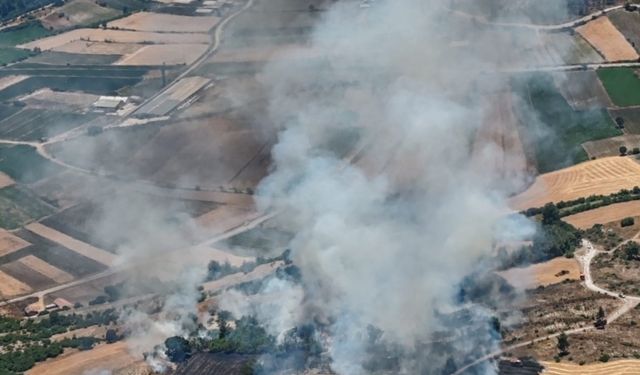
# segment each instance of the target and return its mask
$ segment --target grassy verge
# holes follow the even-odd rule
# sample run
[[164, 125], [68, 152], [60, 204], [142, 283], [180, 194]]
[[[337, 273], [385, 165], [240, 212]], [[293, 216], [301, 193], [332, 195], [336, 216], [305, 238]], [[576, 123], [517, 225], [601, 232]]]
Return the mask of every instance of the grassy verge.
[[574, 111], [557, 89], [550, 75], [546, 74], [534, 74], [514, 78], [514, 88], [521, 98], [522, 105], [518, 110], [523, 126], [524, 137], [528, 147], [532, 148], [539, 172], [544, 173], [586, 161], [588, 157], [581, 144], [585, 142], [607, 138], [623, 134], [620, 130], [615, 128], [615, 125], [605, 109], [593, 109], [582, 111]]
[[640, 105], [640, 80], [636, 74], [634, 69], [630, 68], [607, 68], [597, 70], [598, 75], [613, 103], [618, 106], [622, 107], [636, 105]]

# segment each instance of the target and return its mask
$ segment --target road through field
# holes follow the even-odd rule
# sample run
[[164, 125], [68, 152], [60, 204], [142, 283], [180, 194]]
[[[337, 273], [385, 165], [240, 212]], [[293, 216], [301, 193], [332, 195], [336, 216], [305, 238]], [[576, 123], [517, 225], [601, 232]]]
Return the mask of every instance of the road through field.
[[[607, 316], [607, 322], [611, 323], [640, 304], [640, 296], [624, 296], [619, 292], [608, 290], [596, 285], [593, 280], [590, 267], [593, 259], [602, 252], [595, 249], [592, 243], [587, 240], [583, 240], [583, 246], [584, 254], [576, 257], [583, 267], [583, 272], [585, 276], [585, 287], [597, 293], [604, 294], [618, 299], [623, 303], [617, 309]], [[558, 332], [553, 334], [537, 338], [533, 340], [524, 342], [506, 347], [488, 354], [460, 368], [451, 375], [459, 375], [463, 374], [468, 370], [484, 362], [495, 358], [507, 352], [536, 343], [555, 338], [561, 335], [564, 332]], [[570, 335], [583, 332], [594, 329], [592, 325], [587, 326], [564, 331], [565, 334]]]

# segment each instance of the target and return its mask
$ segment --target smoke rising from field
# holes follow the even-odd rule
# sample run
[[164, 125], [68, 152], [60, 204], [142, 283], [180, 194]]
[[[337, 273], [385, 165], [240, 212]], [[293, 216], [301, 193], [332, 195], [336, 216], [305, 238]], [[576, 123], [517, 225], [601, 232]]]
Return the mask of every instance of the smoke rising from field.
[[[500, 340], [484, 328], [491, 313], [477, 306], [470, 313], [478, 328], [467, 331], [452, 329], [442, 316], [458, 310], [460, 285], [468, 275], [488, 273], [488, 267], [480, 260], [491, 254], [493, 241], [512, 240], [531, 233], [532, 227], [523, 219], [505, 219], [507, 195], [521, 187], [528, 174], [521, 170], [506, 174], [498, 162], [518, 156], [491, 138], [474, 144], [475, 135], [498, 118], [486, 118], [496, 105], [500, 111], [510, 111], [510, 106], [498, 100], [509, 88], [508, 77], [498, 72], [512, 67], [533, 40], [528, 36], [518, 38], [508, 30], [496, 30], [451, 12], [443, 1], [394, 0], [376, 2], [366, 9], [353, 2], [337, 2], [325, 11], [313, 35], [312, 46], [324, 53], [325, 60], [313, 68], [303, 62], [273, 61], [261, 75], [270, 92], [269, 118], [282, 126], [278, 143], [272, 150], [275, 171], [260, 184], [257, 201], [262, 209], [280, 211], [284, 226], [296, 234], [290, 245], [294, 264], [301, 270], [302, 284], [266, 285], [267, 290], [275, 288], [282, 291], [272, 309], [248, 304], [234, 292], [222, 299], [221, 306], [237, 314], [255, 314], [278, 337], [286, 328], [313, 321], [329, 328], [327, 344], [334, 372], [347, 375], [367, 374], [381, 369], [367, 363], [367, 327], [374, 326], [382, 330], [384, 340], [400, 346], [406, 354], [393, 372], [405, 374], [440, 373], [448, 354], [460, 359], [466, 354], [494, 349]], [[445, 329], [454, 351], [439, 353], [428, 345], [436, 333]], [[358, 154], [343, 152], [340, 142], [353, 138]], [[462, 326], [468, 326], [469, 319], [456, 321]], [[470, 161], [471, 145], [478, 150]]]

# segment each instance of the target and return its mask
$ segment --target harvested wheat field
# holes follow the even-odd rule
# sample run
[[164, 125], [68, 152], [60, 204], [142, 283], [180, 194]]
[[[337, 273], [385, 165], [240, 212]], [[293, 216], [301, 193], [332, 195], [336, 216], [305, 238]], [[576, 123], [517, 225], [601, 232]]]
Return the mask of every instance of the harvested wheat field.
[[22, 97], [19, 99], [24, 103], [30, 107], [35, 108], [49, 109], [50, 110], [55, 109], [66, 110], [64, 109], [75, 110], [84, 110], [88, 108], [99, 99], [99, 96], [80, 92], [70, 92], [54, 91], [48, 88], [44, 88]]
[[38, 363], [35, 367], [25, 373], [28, 375], [81, 375], [93, 373], [97, 369], [108, 371], [115, 371], [129, 366], [142, 359], [138, 359], [129, 354], [129, 349], [127, 343], [122, 341], [112, 344], [104, 344], [96, 346], [94, 349], [85, 351], [75, 351], [63, 355], [57, 358]]
[[18, 262], [43, 275], [53, 280], [58, 283], [66, 283], [71, 281], [75, 278], [68, 273], [48, 263], [37, 257], [32, 255], [29, 255], [18, 260]]
[[117, 55], [124, 55], [131, 54], [144, 47], [144, 45], [129, 43], [116, 43], [96, 42], [79, 40], [75, 40], [64, 44], [54, 48], [52, 48], [52, 51], [77, 54]]
[[30, 243], [0, 228], [0, 256], [5, 256], [30, 245]]
[[604, 56], [607, 61], [625, 61], [636, 60], [640, 57], [621, 32], [617, 30], [608, 17], [601, 17], [597, 19], [577, 28], [576, 31], [580, 34]]
[[180, 32], [187, 33], [206, 33], [214, 27], [220, 20], [218, 17], [208, 16], [197, 17], [158, 13], [144, 12], [137, 12], [125, 18], [119, 19], [108, 23], [107, 27], [112, 28], [116, 28], [125, 30], [144, 31]]
[[640, 164], [629, 157], [608, 157], [589, 161], [570, 167], [538, 176], [533, 184], [524, 192], [510, 199], [509, 206], [516, 210], [522, 210], [533, 207], [539, 207], [549, 202], [556, 202], [570, 200], [597, 194], [611, 194], [625, 188], [630, 189], [640, 184]]
[[631, 217], [640, 216], [640, 201], [631, 201], [629, 202], [618, 203], [568, 216], [563, 218], [563, 220], [581, 229], [586, 229], [590, 228], [595, 224], [604, 224], [621, 220], [626, 217]]
[[580, 273], [580, 268], [578, 262], [574, 259], [570, 259], [563, 257], [558, 257], [546, 262], [541, 263], [522, 268], [513, 268], [503, 271], [497, 273], [515, 287], [525, 289], [532, 289], [541, 286], [545, 286], [555, 284], [563, 281], [567, 279], [578, 280]]
[[96, 261], [107, 266], [111, 266], [116, 258], [117, 257], [113, 254], [76, 239], [39, 223], [32, 223], [24, 227], [34, 233], [56, 243], [76, 252], [81, 255]]
[[190, 34], [168, 33], [144, 32], [102, 29], [77, 29], [68, 32], [44, 38], [18, 46], [18, 47], [28, 49], [40, 48], [43, 51], [56, 49], [68, 43], [76, 41], [118, 43], [133, 43], [146, 44], [150, 43], [161, 44], [209, 44], [209, 34]]
[[2, 188], [10, 186], [15, 184], [15, 181], [9, 176], [2, 172], [0, 172], [0, 188]]
[[568, 363], [542, 362], [541, 363], [545, 368], [544, 375], [555, 375], [625, 375], [640, 374], [640, 360], [618, 360], [606, 363], [600, 363], [580, 366], [580, 365]]
[[31, 287], [9, 275], [3, 271], [0, 271], [0, 298], [6, 298], [23, 294], [27, 293], [32, 291]]
[[113, 65], [159, 65], [164, 63], [168, 65], [191, 64], [206, 52], [208, 46], [204, 44], [167, 44], [163, 45], [152, 45], [146, 46], [129, 55], [124, 56]]

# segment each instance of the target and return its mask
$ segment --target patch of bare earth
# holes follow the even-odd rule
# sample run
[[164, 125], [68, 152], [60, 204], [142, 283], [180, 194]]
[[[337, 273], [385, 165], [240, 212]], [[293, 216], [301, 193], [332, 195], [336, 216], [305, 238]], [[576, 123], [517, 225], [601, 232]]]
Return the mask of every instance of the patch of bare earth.
[[581, 35], [604, 56], [607, 61], [627, 61], [636, 60], [640, 57], [635, 50], [620, 31], [619, 32], [607, 17], [600, 17], [595, 20], [591, 21], [584, 25], [575, 29]]

